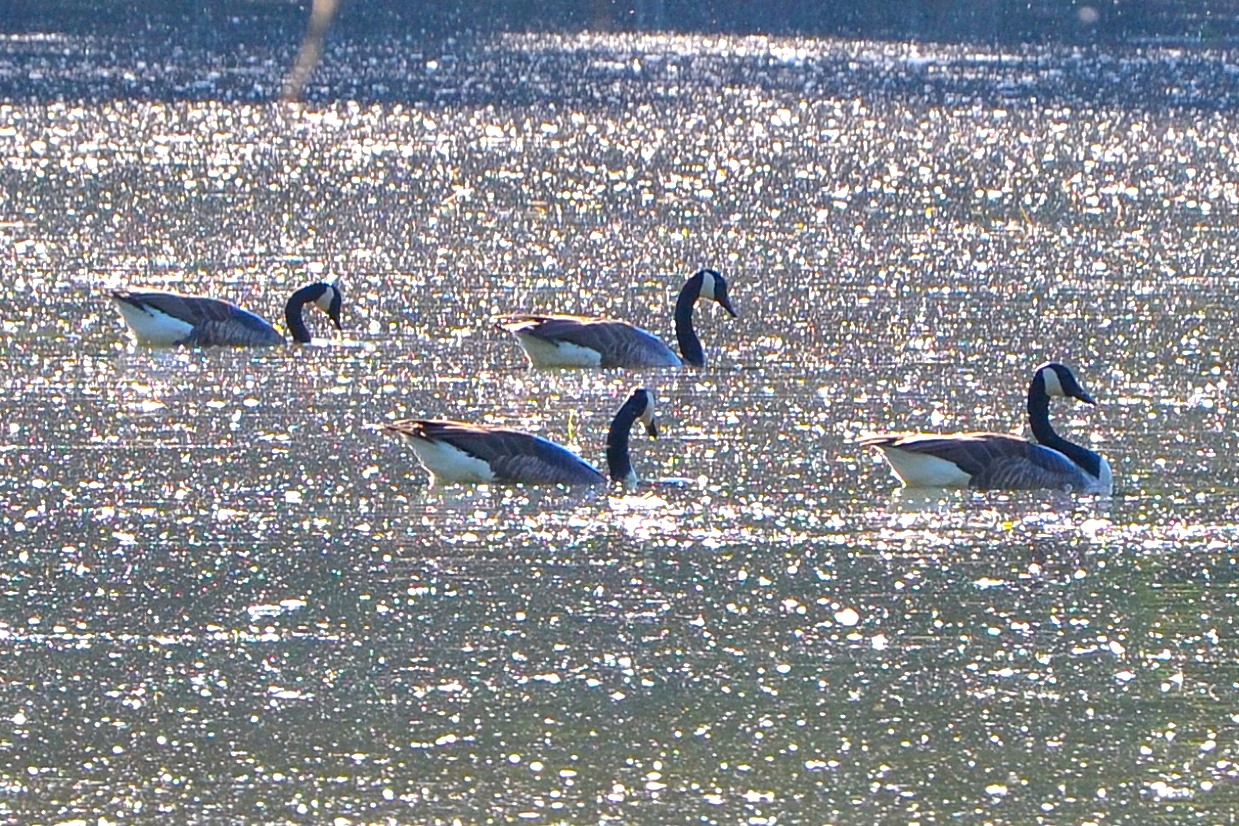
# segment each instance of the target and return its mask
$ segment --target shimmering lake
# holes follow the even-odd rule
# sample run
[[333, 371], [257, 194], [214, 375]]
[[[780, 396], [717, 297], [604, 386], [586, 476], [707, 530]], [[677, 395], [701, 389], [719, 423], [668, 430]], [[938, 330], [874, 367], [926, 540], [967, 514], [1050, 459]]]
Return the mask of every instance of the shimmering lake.
[[[0, 38], [0, 268], [5, 289], [0, 408], [0, 817], [21, 823], [186, 822], [1074, 823], [1228, 822], [1239, 808], [1239, 516], [1234, 415], [1239, 195], [1236, 53], [1199, 47], [1007, 48], [757, 37], [515, 34], [437, 39], [396, 31], [380, 39], [336, 41], [302, 105], [270, 103], [296, 44], [230, 55], [122, 35], [13, 34]], [[1050, 358], [1070, 363], [1100, 404], [1054, 406], [1059, 430], [1109, 457], [1115, 494], [906, 492], [856, 437], [875, 429], [1025, 431], [1024, 394], [1033, 367]], [[600, 462], [607, 423], [623, 397], [644, 385], [659, 398], [662, 438], [632, 443], [643, 485], [630, 491], [431, 486], [410, 450], [372, 427], [397, 416], [449, 417], [532, 429]], [[710, 362], [703, 370], [534, 371], [491, 318], [516, 309], [616, 315], [670, 338], [670, 308], [683, 277], [705, 265], [727, 274], [739, 319], [702, 306], [696, 319]], [[275, 320], [289, 292], [316, 277], [339, 277], [346, 295], [342, 336], [314, 314], [315, 344], [268, 349], [154, 350], [133, 345], [104, 291], [125, 284], [218, 295]]]

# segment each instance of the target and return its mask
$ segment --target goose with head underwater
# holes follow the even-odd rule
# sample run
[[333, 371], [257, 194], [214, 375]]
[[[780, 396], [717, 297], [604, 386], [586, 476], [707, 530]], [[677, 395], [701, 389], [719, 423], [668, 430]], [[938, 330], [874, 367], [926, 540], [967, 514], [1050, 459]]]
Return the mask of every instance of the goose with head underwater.
[[[160, 347], [181, 345], [203, 347], [226, 345], [237, 346], [266, 346], [283, 344], [286, 340], [266, 320], [227, 301], [166, 291], [117, 289], [109, 293], [138, 343]], [[294, 341], [306, 344], [313, 339], [301, 314], [305, 305], [310, 304], [325, 312], [338, 330], [342, 329], [340, 320], [342, 293], [337, 283], [317, 282], [304, 286], [292, 294], [285, 307], [285, 320]]]
[[880, 449], [894, 473], [906, 486], [987, 489], [1053, 489], [1110, 495], [1113, 486], [1111, 469], [1105, 458], [1056, 434], [1048, 419], [1050, 397], [1074, 398], [1091, 405], [1096, 403], [1070, 370], [1060, 363], [1047, 363], [1037, 367], [1028, 389], [1027, 412], [1035, 443], [1011, 434], [976, 432], [938, 435], [922, 434], [881, 433], [862, 437], [860, 443]]
[[[432, 484], [438, 486], [456, 483], [505, 483], [587, 485], [604, 484], [608, 478], [574, 453], [546, 439], [522, 431], [443, 420], [422, 420], [406, 419], [381, 425], [383, 430], [407, 439], [419, 461], [432, 476]], [[647, 389], [637, 389], [620, 408], [610, 425], [605, 452], [611, 481], [634, 484], [638, 481], [629, 456], [629, 436], [634, 424], [640, 420], [650, 437], [658, 437], [653, 394]]]
[[738, 316], [729, 298], [726, 280], [718, 271], [706, 268], [689, 277], [681, 289], [674, 311], [675, 332], [680, 351], [679, 356], [658, 337], [627, 322], [602, 318], [562, 315], [539, 315], [517, 314], [498, 319], [495, 326], [514, 335], [533, 367], [600, 367], [604, 368], [677, 367], [684, 365], [705, 366], [704, 350], [693, 326], [693, 312], [698, 299], [714, 300], [732, 317]]

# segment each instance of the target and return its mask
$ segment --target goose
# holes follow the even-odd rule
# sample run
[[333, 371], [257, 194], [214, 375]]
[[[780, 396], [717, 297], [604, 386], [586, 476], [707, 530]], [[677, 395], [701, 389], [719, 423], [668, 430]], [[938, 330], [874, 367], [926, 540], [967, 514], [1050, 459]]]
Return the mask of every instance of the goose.
[[[284, 344], [285, 339], [264, 319], [233, 304], [219, 299], [186, 295], [169, 291], [117, 289], [109, 293], [136, 340], [144, 344], [164, 347], [180, 345], [207, 347], [220, 345], [261, 346]], [[311, 335], [302, 317], [303, 306], [311, 303], [326, 313], [339, 331], [342, 294], [337, 283], [316, 282], [303, 287], [292, 294], [285, 307], [285, 321], [294, 340], [300, 343], [310, 343]]]
[[728, 298], [727, 281], [714, 269], [701, 269], [687, 279], [679, 294], [674, 313], [676, 337], [682, 357], [677, 355], [659, 338], [627, 322], [601, 318], [564, 315], [511, 315], [497, 320], [495, 326], [514, 335], [533, 367], [678, 367], [683, 365], [704, 366], [705, 358], [701, 343], [693, 328], [692, 319], [694, 307], [700, 297], [717, 301], [731, 317], [739, 317]]
[[1107, 494], [1112, 492], [1112, 470], [1104, 457], [1056, 434], [1049, 421], [1049, 401], [1052, 396], [1074, 398], [1092, 405], [1096, 400], [1086, 392], [1068, 367], [1051, 361], [1036, 368], [1028, 390], [1027, 403], [1028, 418], [1036, 443], [1011, 434], [976, 432], [943, 435], [882, 433], [862, 437], [860, 443], [881, 450], [894, 473], [906, 486], [988, 489], [1050, 489]]
[[[383, 430], [408, 439], [419, 461], [432, 476], [432, 484], [437, 486], [456, 483], [503, 483], [597, 485], [607, 482], [605, 476], [574, 453], [546, 439], [518, 430], [469, 424], [455, 421], [406, 419], [380, 425]], [[622, 405], [612, 421], [607, 438], [606, 459], [611, 480], [631, 485], [638, 481], [629, 456], [629, 437], [631, 428], [639, 419], [651, 437], [658, 437], [653, 394], [647, 389], [637, 389]]]

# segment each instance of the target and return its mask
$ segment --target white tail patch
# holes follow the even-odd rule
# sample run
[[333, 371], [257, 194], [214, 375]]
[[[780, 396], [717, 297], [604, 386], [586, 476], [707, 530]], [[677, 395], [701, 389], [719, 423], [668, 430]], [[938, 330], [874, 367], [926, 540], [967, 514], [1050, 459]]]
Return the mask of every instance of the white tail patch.
[[435, 485], [441, 485], [457, 483], [486, 483], [494, 481], [495, 475], [489, 464], [446, 442], [434, 441], [416, 437], [407, 437], [419, 461], [431, 474]]
[[907, 487], [968, 488], [972, 477], [952, 462], [932, 455], [902, 450], [897, 447], [878, 445], [893, 472]]
[[602, 360], [602, 354], [596, 350], [565, 342], [552, 342], [524, 332], [515, 328], [514, 332], [520, 345], [525, 352], [530, 363], [536, 367], [600, 367]]
[[156, 346], [173, 346], [183, 341], [193, 333], [194, 326], [180, 319], [149, 307], [141, 307], [119, 299], [113, 299], [136, 340], [141, 343]]

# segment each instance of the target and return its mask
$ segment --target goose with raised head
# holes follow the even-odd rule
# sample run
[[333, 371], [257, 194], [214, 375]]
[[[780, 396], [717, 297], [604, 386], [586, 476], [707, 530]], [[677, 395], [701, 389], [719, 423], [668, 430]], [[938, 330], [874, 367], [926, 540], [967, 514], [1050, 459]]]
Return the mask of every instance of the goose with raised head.
[[[443, 420], [422, 420], [406, 419], [381, 425], [383, 430], [408, 439], [419, 461], [431, 475], [433, 485], [460, 483], [502, 483], [596, 485], [606, 483], [607, 477], [569, 450], [546, 439], [522, 431]], [[657, 437], [654, 398], [650, 390], [638, 389], [620, 407], [610, 426], [605, 452], [611, 481], [634, 484], [638, 481], [629, 456], [630, 431], [636, 422], [641, 421], [650, 437]]]
[[1097, 453], [1073, 443], [1056, 433], [1049, 421], [1050, 397], [1074, 398], [1091, 405], [1096, 403], [1070, 370], [1060, 363], [1047, 363], [1037, 367], [1028, 389], [1027, 414], [1035, 442], [1010, 434], [975, 432], [942, 435], [885, 433], [863, 436], [860, 443], [880, 449], [894, 473], [907, 486], [988, 489], [1054, 489], [1090, 493], [1111, 494], [1113, 485], [1111, 469], [1106, 459]]
[[[203, 347], [224, 345], [241, 346], [266, 346], [286, 343], [284, 337], [266, 320], [227, 301], [166, 291], [117, 289], [109, 293], [138, 343], [162, 347], [182, 345]], [[312, 338], [301, 313], [306, 304], [310, 304], [325, 312], [338, 330], [342, 329], [340, 320], [342, 292], [336, 283], [316, 282], [300, 288], [289, 299], [285, 308], [285, 320], [294, 341], [307, 344]]]
[[726, 279], [714, 269], [701, 269], [685, 281], [677, 300], [674, 312], [675, 332], [680, 351], [679, 356], [658, 337], [627, 322], [610, 319], [564, 315], [512, 315], [496, 320], [496, 326], [514, 335], [534, 367], [677, 367], [682, 365], [705, 366], [704, 350], [693, 326], [693, 312], [698, 299], [716, 300], [731, 317], [739, 316], [730, 302]]

